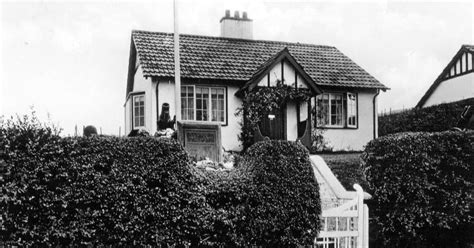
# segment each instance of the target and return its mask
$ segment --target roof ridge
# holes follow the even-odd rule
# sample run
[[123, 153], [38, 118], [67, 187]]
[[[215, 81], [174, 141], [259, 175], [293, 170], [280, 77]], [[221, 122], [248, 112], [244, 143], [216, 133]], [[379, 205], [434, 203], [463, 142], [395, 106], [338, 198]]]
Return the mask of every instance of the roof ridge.
[[[321, 47], [337, 49], [335, 46], [306, 43], [295, 42], [279, 41], [270, 40], [254, 39], [233, 38], [216, 36], [199, 35], [195, 34], [180, 34], [180, 36], [194, 37], [203, 38], [209, 38], [219, 40], [238, 40], [252, 42], [261, 42], [277, 44], [285, 44], [316, 47]], [[144, 33], [157, 34], [172, 35], [175, 34], [171, 32], [151, 31], [143, 30], [139, 30], [133, 29], [131, 34], [136, 33]]]

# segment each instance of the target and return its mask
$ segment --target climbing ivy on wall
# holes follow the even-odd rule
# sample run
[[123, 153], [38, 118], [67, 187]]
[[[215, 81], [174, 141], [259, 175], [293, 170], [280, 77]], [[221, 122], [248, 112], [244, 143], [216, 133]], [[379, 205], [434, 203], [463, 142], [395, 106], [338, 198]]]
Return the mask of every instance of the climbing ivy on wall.
[[245, 92], [244, 94], [242, 107], [238, 108], [236, 114], [238, 116], [243, 116], [242, 130], [239, 139], [245, 151], [249, 146], [253, 144], [254, 138], [254, 134], [257, 129], [260, 122], [265, 115], [281, 108], [287, 101], [295, 101], [299, 102], [308, 101], [312, 95], [309, 89], [297, 89], [287, 85], [285, 85], [278, 79], [275, 87], [258, 87], [249, 92]]

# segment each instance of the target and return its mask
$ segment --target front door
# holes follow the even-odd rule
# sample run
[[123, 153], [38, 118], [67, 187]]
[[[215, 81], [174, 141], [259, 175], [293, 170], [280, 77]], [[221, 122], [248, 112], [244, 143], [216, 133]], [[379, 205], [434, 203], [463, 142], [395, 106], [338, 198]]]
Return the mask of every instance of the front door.
[[262, 135], [276, 140], [282, 140], [286, 139], [286, 133], [285, 116], [286, 118], [285, 112], [286, 108], [282, 107], [281, 109], [269, 113], [262, 116], [261, 121], [259, 127]]

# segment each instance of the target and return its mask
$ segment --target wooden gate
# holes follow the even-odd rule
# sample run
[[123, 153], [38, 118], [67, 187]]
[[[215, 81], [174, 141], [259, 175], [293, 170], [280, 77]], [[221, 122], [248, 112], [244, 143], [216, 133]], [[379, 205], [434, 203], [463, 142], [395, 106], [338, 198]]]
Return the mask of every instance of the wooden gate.
[[315, 240], [315, 247], [320, 248], [353, 248], [368, 247], [368, 209], [367, 205], [363, 203], [364, 195], [362, 188], [356, 183], [354, 187], [358, 195], [353, 199], [337, 207], [331, 209], [323, 210], [322, 215], [322, 228], [318, 236]]
[[335, 176], [322, 158], [322, 157], [313, 154], [310, 158], [314, 173], [319, 185], [322, 209], [321, 222], [321, 229], [319, 235], [314, 241], [314, 247], [319, 248], [355, 248], [368, 247], [368, 208], [363, 199], [370, 199], [371, 195], [367, 193], [357, 184], [354, 185], [355, 192], [346, 190]]

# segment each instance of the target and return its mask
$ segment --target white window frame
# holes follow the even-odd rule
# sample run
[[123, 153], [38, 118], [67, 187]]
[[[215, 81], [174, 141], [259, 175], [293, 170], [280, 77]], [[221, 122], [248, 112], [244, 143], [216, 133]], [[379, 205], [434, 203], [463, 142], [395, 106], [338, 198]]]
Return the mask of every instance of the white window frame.
[[[357, 128], [358, 124], [358, 98], [357, 94], [349, 92], [347, 92], [346, 107], [346, 119], [347, 127], [352, 128]], [[350, 121], [350, 116], [349, 114], [351, 110], [351, 106], [353, 109], [355, 114], [354, 123], [355, 124], [351, 124]], [[352, 105], [350, 105], [350, 96], [354, 96], [354, 104]]]
[[[324, 125], [318, 124], [318, 114], [316, 114], [315, 119], [316, 127], [327, 128], [349, 128], [351, 129], [358, 128], [358, 97], [357, 93], [347, 92], [327, 92], [317, 96], [325, 97], [321, 95], [327, 95], [328, 102], [327, 111], [328, 109], [327, 115], [327, 119], [328, 123]], [[331, 118], [332, 108], [331, 101], [337, 96], [341, 96], [342, 102], [342, 118], [341, 116], [342, 123], [339, 125], [335, 125], [331, 124]], [[349, 124], [349, 110], [351, 106], [349, 105], [350, 101], [349, 100], [350, 96], [355, 96], [355, 102], [353, 106], [355, 114], [355, 124]], [[317, 97], [314, 97], [314, 106], [317, 107], [318, 101]], [[319, 111], [319, 108], [316, 109]]]
[[[145, 128], [146, 124], [146, 110], [145, 106], [146, 100], [145, 94], [137, 94], [132, 96], [132, 125], [133, 129], [141, 128]], [[135, 116], [136, 118], [135, 111], [135, 99], [140, 97], [143, 97], [143, 125], [135, 125]], [[138, 116], [139, 119], [142, 116]]]
[[[194, 114], [194, 119], [190, 120], [184, 120], [183, 118], [183, 121], [192, 121], [208, 123], [219, 123], [223, 125], [227, 125], [227, 95], [227, 91], [226, 87], [218, 86], [196, 85], [182, 85], [182, 87], [193, 87], [193, 98], [194, 106], [193, 104]], [[205, 88], [209, 89], [208, 100], [208, 110], [207, 108], [208, 115], [208, 119], [207, 121], [197, 120], [197, 115], [196, 111], [197, 107], [196, 100], [196, 87]], [[224, 114], [223, 112], [224, 120], [222, 121], [212, 121], [212, 89], [214, 89], [223, 90], [224, 100], [223, 98], [224, 106]], [[181, 95], [179, 99], [182, 99]]]
[[[327, 127], [344, 128], [344, 94], [342, 93], [326, 93], [329, 94], [329, 104], [328, 108], [329, 112], [329, 119], [328, 117], [329, 124], [325, 126]], [[342, 100], [341, 107], [341, 123], [340, 125], [334, 124], [336, 125], [331, 124], [332, 112], [331, 100], [333, 100], [334, 99], [336, 95], [341, 97], [341, 102]]]

